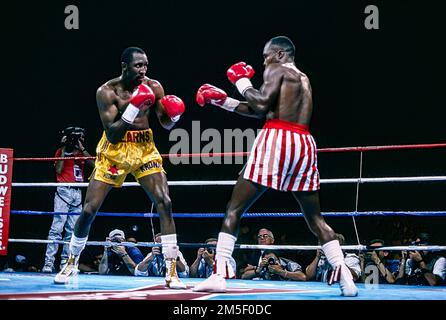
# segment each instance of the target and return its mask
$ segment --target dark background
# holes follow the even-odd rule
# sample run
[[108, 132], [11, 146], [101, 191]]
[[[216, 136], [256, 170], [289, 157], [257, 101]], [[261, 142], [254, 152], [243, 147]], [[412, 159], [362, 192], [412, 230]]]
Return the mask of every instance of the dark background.
[[[262, 47], [274, 35], [287, 35], [294, 41], [297, 49], [296, 65], [312, 80], [314, 107], [311, 129], [319, 148], [332, 147], [430, 143], [445, 142], [443, 73], [445, 64], [443, 12], [439, 1], [270, 1], [223, 1], [219, 3], [204, 1], [127, 1], [122, 2], [98, 1], [58, 1], [18, 2], [5, 7], [2, 20], [3, 102], [0, 131], [0, 146], [14, 149], [15, 157], [52, 157], [60, 139], [60, 130], [69, 125], [84, 126], [88, 132], [86, 146], [92, 155], [103, 131], [95, 101], [95, 91], [104, 82], [120, 74], [120, 55], [127, 46], [139, 46], [147, 52], [149, 60], [148, 76], [160, 81], [167, 94], [179, 95], [185, 102], [187, 110], [176, 126], [191, 131], [191, 121], [200, 121], [201, 129], [261, 128], [263, 121], [242, 117], [211, 106], [199, 107], [195, 102], [195, 92], [201, 84], [208, 82], [220, 87], [236, 98], [241, 98], [226, 78], [226, 69], [240, 59], [252, 65], [257, 72], [252, 81], [257, 88], [262, 84]], [[400, 183], [361, 185], [358, 210], [364, 210], [445, 210], [443, 183]], [[430, 150], [371, 152], [364, 154], [363, 177], [427, 175], [445, 175], [445, 149]], [[361, 243], [380, 236], [390, 241], [402, 236], [394, 225], [401, 223], [409, 225], [407, 235], [420, 231], [429, 231], [444, 245], [445, 218], [367, 218], [356, 218]], [[232, 187], [170, 187], [175, 212], [223, 212]], [[263, 218], [242, 220], [240, 243], [253, 242], [258, 227], [271, 227], [280, 243], [303, 244], [317, 242], [300, 219]], [[167, 159], [165, 165], [169, 180], [234, 180], [243, 165], [171, 165]], [[359, 173], [359, 155], [355, 153], [319, 154], [319, 167], [322, 178], [358, 177]], [[112, 191], [100, 211], [112, 212], [150, 212], [150, 202], [139, 187]], [[120, 227], [128, 233], [133, 225], [138, 225], [137, 239], [150, 242], [150, 222], [140, 218], [98, 218], [92, 227], [91, 240], [103, 240], [111, 228]], [[54, 188], [14, 188], [12, 206], [16, 210], [52, 210]], [[218, 233], [222, 219], [176, 219], [179, 242], [199, 242]], [[322, 185], [321, 194], [322, 211], [354, 211], [356, 185]], [[46, 238], [52, 217], [11, 216], [11, 238]], [[51, 162], [34, 163], [15, 162], [14, 167], [14, 182], [48, 182], [56, 180]], [[251, 212], [298, 211], [297, 205], [290, 194], [270, 191], [252, 207]], [[169, 141], [169, 134], [152, 117], [151, 124], [160, 153], [168, 153], [174, 142]], [[346, 234], [348, 245], [356, 242], [351, 218], [327, 218], [336, 231]], [[66, 30], [64, 7], [71, 4], [77, 5], [80, 12], [80, 30]], [[369, 3], [379, 7], [380, 30], [365, 30], [365, 8]], [[38, 266], [43, 262], [44, 246], [38, 245], [32, 254]], [[10, 244], [10, 253], [29, 251], [29, 245]], [[160, 229], [155, 218], [155, 233]], [[194, 249], [186, 253], [194, 258]]]

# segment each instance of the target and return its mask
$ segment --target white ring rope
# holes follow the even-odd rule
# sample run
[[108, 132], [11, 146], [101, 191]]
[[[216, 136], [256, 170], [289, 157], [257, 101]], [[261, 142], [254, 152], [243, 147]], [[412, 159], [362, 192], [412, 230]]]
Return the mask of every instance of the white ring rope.
[[[331, 184], [332, 183], [372, 183], [395, 182], [416, 182], [439, 181], [446, 181], [446, 176], [418, 176], [416, 177], [392, 177], [370, 178], [351, 178], [329, 179], [321, 179], [321, 183]], [[168, 181], [168, 185], [173, 186], [207, 186], [230, 185], [235, 185], [236, 180], [207, 180], [197, 181], [191, 180], [193, 181]], [[80, 183], [68, 183], [46, 182], [13, 182], [12, 187], [56, 187], [60, 186], [81, 187], [88, 187], [88, 182]], [[123, 187], [138, 187], [141, 185], [136, 182], [124, 182]]]
[[[446, 246], [435, 245], [423, 246], [395, 246], [375, 247], [371, 247], [363, 245], [342, 245], [341, 249], [349, 251], [383, 250], [388, 251], [446, 251]], [[235, 247], [239, 249], [279, 250], [316, 250], [323, 248], [319, 245], [266, 245], [236, 244]], [[140, 242], [136, 243], [130, 242], [122, 242], [120, 243], [108, 241], [87, 241], [86, 245], [97, 246], [114, 246], [114, 245], [130, 247], [161, 247], [161, 243], [151, 242]], [[69, 244], [69, 241], [57, 240], [22, 239], [9, 239], [9, 242], [22, 243], [47, 244], [49, 243], [54, 244]], [[183, 244], [179, 243], [178, 246], [189, 247], [215, 247], [215, 246], [197, 243], [195, 244]]]

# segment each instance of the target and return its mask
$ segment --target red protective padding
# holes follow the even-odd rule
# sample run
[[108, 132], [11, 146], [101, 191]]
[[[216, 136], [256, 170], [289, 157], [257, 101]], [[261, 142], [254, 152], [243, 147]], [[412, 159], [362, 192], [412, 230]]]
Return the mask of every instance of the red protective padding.
[[13, 149], [0, 148], [0, 255], [6, 255], [8, 246], [9, 234], [9, 219], [10, 215], [11, 193], [12, 176], [13, 166]]

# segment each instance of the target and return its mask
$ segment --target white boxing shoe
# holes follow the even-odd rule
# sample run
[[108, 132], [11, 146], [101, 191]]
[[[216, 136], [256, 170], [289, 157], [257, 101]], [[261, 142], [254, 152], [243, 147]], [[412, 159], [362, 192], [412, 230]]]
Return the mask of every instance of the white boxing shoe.
[[79, 271], [78, 266], [79, 260], [79, 256], [70, 255], [70, 256], [65, 265], [57, 275], [55, 276], [54, 281], [55, 284], [66, 284], [70, 282], [70, 279], [72, 279], [78, 275]]
[[[173, 266], [173, 272], [167, 272], [166, 270], [166, 278], [165, 276], [166, 287], [170, 288], [171, 289], [187, 289], [187, 286], [182, 282], [180, 280], [177, 274], [176, 269], [176, 264], [174, 261]], [[167, 260], [166, 263], [167, 265]]]
[[226, 285], [226, 281], [224, 277], [220, 275], [216, 274], [212, 274], [211, 276], [202, 282], [196, 285], [192, 290], [196, 292], [208, 292], [223, 293], [227, 292]]
[[187, 286], [182, 282], [180, 280], [177, 273], [176, 266], [176, 258], [165, 258], [166, 266], [166, 274], [165, 278], [166, 286], [167, 287], [171, 289], [187, 289]]
[[336, 267], [333, 272], [328, 282], [329, 285], [332, 285], [334, 283], [339, 282], [340, 287], [342, 296], [350, 297], [354, 297], [358, 295], [358, 290], [353, 280], [353, 277], [348, 267], [344, 264], [343, 264]]

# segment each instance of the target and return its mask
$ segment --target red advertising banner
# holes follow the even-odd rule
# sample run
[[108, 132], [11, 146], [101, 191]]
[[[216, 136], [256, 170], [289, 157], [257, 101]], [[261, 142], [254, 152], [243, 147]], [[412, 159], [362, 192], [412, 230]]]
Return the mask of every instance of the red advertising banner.
[[9, 219], [10, 215], [11, 193], [12, 180], [13, 160], [13, 149], [0, 148], [0, 255], [6, 255], [7, 251], [9, 236]]

